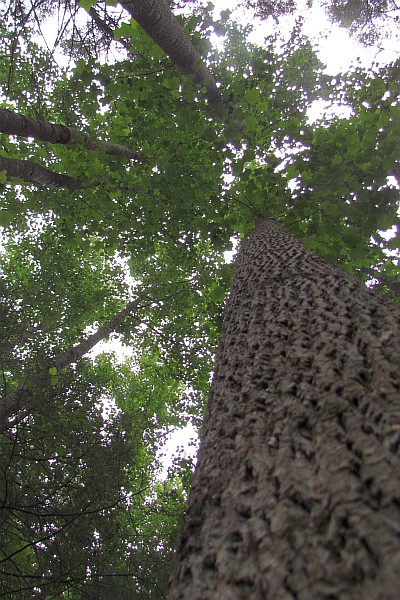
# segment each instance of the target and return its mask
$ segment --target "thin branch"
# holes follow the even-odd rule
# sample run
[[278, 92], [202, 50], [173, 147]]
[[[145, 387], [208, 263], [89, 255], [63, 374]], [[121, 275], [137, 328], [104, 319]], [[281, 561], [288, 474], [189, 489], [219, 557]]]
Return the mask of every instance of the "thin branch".
[[[89, 14], [100, 30], [108, 36], [111, 40], [115, 40], [114, 34], [114, 30], [109, 26], [105, 20], [104, 21], [92, 6], [89, 11]], [[126, 41], [122, 39], [117, 40], [127, 51], [130, 51], [130, 44], [126, 42]]]

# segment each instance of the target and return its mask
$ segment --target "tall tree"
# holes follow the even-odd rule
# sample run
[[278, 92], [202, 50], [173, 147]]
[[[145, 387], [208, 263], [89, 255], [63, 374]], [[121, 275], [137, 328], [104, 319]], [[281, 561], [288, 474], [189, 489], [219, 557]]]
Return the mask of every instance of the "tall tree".
[[[395, 172], [399, 152], [397, 79], [392, 68], [328, 77], [310, 44], [297, 29], [283, 39], [272, 36], [262, 48], [248, 43], [246, 31], [229, 21], [225, 12], [216, 24], [208, 13], [182, 21], [193, 42], [206, 49], [208, 63], [220, 86], [222, 101], [212, 107], [135, 22], [115, 28], [114, 36], [131, 40], [130, 55], [106, 64], [79, 42], [72, 45], [76, 66], [65, 72], [45, 69], [49, 56], [29, 40], [29, 30], [20, 45], [4, 18], [0, 48], [6, 59], [1, 66], [0, 88], [7, 104], [22, 114], [90, 131], [94, 138], [135, 147], [148, 161], [133, 166], [98, 149], [89, 153], [79, 146], [49, 145], [4, 135], [0, 151], [3, 157], [41, 162], [84, 182], [99, 181], [95, 190], [86, 185], [77, 191], [40, 189], [4, 182], [0, 220], [6, 227], [4, 235], [17, 243], [30, 238], [32, 259], [22, 274], [15, 259], [10, 278], [15, 294], [4, 294], [6, 331], [12, 332], [16, 323], [22, 341], [2, 355], [5, 388], [23, 383], [25, 364], [31, 373], [41, 373], [49, 358], [76, 344], [85, 325], [107, 321], [133, 296], [121, 289], [106, 293], [114, 260], [123, 260], [140, 291], [152, 286], [160, 300], [147, 307], [140, 327], [126, 319], [117, 331], [132, 348], [133, 358], [119, 368], [111, 357], [69, 366], [43, 387], [35, 387], [28, 417], [2, 437], [3, 498], [13, 489], [3, 509], [13, 532], [4, 551], [5, 590], [11, 591], [10, 580], [35, 588], [36, 571], [45, 578], [37, 593], [71, 593], [110, 597], [109, 581], [124, 582], [126, 598], [136, 592], [157, 598], [157, 582], [164, 580], [177, 523], [175, 504], [182, 504], [186, 469], [163, 486], [154, 483], [154, 455], [169, 427], [201, 419], [223, 307], [233, 269], [224, 263], [223, 252], [252, 231], [258, 214], [278, 219], [294, 236], [328, 260], [365, 280], [371, 270], [387, 294], [381, 272], [395, 280], [396, 259], [383, 251], [398, 247], [396, 202], [398, 194], [387, 174]], [[113, 489], [122, 499], [118, 516], [94, 503], [96, 514], [90, 527], [73, 527], [73, 534], [63, 536], [63, 524], [75, 503], [84, 508], [100, 489], [94, 459], [88, 465], [79, 453], [79, 439], [102, 446], [102, 427], [121, 432], [122, 441], [131, 440], [131, 464], [122, 459], [124, 476]], [[310, 122], [308, 110], [317, 99], [331, 106], [340, 101], [352, 106], [352, 117]], [[43, 246], [34, 231], [52, 224], [62, 244]], [[206, 40], [212, 28], [224, 35], [224, 50], [212, 51]], [[102, 419], [100, 406], [104, 398], [117, 406], [110, 424]], [[65, 474], [63, 490], [57, 489], [57, 456], [62, 456]], [[40, 327], [47, 303], [51, 305], [50, 328]], [[93, 251], [106, 269], [97, 269], [92, 261], [80, 262]], [[68, 261], [78, 262], [86, 275], [81, 281]], [[57, 517], [57, 535], [41, 541], [51, 527]], [[41, 289], [27, 304], [25, 291]], [[393, 238], [388, 242], [380, 232], [391, 229]], [[74, 567], [75, 547], [84, 549]], [[19, 293], [18, 280], [21, 274], [25, 289]], [[54, 518], [51, 510], [52, 503], [60, 509]], [[163, 577], [153, 577], [159, 564]], [[278, 369], [283, 357], [277, 357], [273, 365]], [[72, 458], [67, 451], [70, 446], [77, 449]]]
[[201, 446], [174, 570], [170, 600], [201, 598], [331, 598], [396, 599], [400, 595], [398, 538], [400, 473], [400, 383], [398, 373], [400, 350], [400, 312], [398, 307], [380, 298], [342, 272], [313, 255], [272, 220], [262, 218], [239, 255], [227, 307], [201, 439]]

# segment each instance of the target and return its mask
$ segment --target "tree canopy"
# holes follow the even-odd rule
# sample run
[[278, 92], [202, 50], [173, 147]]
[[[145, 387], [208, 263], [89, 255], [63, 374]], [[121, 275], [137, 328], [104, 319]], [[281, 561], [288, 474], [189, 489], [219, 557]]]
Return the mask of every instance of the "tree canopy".
[[[261, 215], [274, 219], [321, 257], [396, 300], [399, 288], [398, 263], [399, 232], [398, 201], [400, 132], [398, 63], [355, 68], [334, 77], [327, 74], [310, 40], [302, 34], [300, 25], [285, 36], [276, 31], [259, 46], [248, 41], [250, 29], [232, 21], [226, 11], [215, 19], [209, 6], [175, 17], [216, 83], [219, 99], [211, 102], [208, 83], [193, 81], [193, 71], [183, 72], [128, 14], [110, 5], [84, 1], [74, 8], [75, 22], [69, 27], [66, 10], [58, 15], [64, 62], [39, 41], [37, 20], [58, 10], [53, 3], [38, 3], [30, 10], [22, 3], [5, 6], [0, 23], [0, 114], [17, 122], [51, 124], [77, 133], [70, 144], [37, 134], [38, 125], [27, 132], [2, 128], [0, 154], [1, 207], [1, 358], [3, 403], [14, 394], [1, 441], [1, 508], [0, 591], [4, 597], [19, 598], [32, 589], [39, 597], [92, 598], [165, 598], [170, 561], [190, 480], [191, 460], [179, 455], [165, 478], [159, 478], [160, 454], [166, 433], [189, 422], [200, 425], [232, 271], [223, 254], [240, 245]], [[129, 352], [125, 359], [106, 351], [94, 357], [77, 355], [76, 346], [134, 302], [136, 306], [116, 322], [112, 333]], [[26, 179], [23, 174], [30, 164], [78, 182], [79, 186], [50, 187], [48, 179]], [[309, 116], [317, 101], [327, 108], [316, 120]], [[348, 117], [332, 115], [331, 108], [346, 107]], [[60, 364], [57, 358], [71, 351], [74, 360]], [[109, 148], [128, 148], [138, 160]]]

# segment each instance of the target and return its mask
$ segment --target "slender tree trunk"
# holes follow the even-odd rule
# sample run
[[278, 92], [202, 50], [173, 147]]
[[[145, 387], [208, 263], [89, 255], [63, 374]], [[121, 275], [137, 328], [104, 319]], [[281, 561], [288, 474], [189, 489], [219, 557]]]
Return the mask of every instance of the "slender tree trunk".
[[[38, 374], [30, 374], [26, 376], [25, 383], [4, 396], [0, 403], [0, 432], [4, 432], [12, 425], [14, 426], [22, 420], [26, 414], [34, 385], [42, 384], [49, 379], [49, 370], [52, 366], [59, 371], [65, 367], [77, 362], [86, 354], [98, 343], [103, 339], [115, 331], [119, 324], [136, 309], [144, 299], [149, 297], [145, 294], [141, 294], [105, 324], [97, 329], [93, 334], [85, 338], [79, 343], [71, 348], [63, 352], [58, 356], [49, 360], [44, 371]], [[10, 423], [10, 418], [14, 413], [23, 411], [19, 416]]]
[[195, 81], [205, 85], [207, 89], [207, 99], [211, 102], [218, 101], [220, 97], [215, 80], [200, 55], [186, 35], [165, 0], [121, 0], [120, 4], [125, 8], [144, 30], [166, 53], [186, 74], [194, 76]]
[[[114, 40], [114, 29], [112, 29], [104, 19], [102, 19], [93, 6], [89, 10], [89, 14], [98, 27], [110, 40]], [[130, 44], [121, 39], [117, 40], [126, 50], [130, 51]]]
[[232, 291], [229, 298], [203, 432], [199, 457], [172, 579], [171, 600], [287, 600], [291, 599], [394, 600], [400, 599], [400, 444], [399, 309], [320, 259], [287, 234], [275, 221], [262, 219], [237, 260]]
[[19, 178], [26, 182], [30, 182], [61, 189], [68, 189], [72, 190], [79, 189], [83, 187], [80, 180], [55, 172], [29, 161], [16, 159], [11, 159], [0, 157], [0, 171], [6, 171], [7, 179], [15, 178]]
[[83, 139], [83, 145], [86, 150], [94, 150], [101, 146], [106, 154], [120, 156], [128, 159], [141, 160], [135, 151], [121, 145], [112, 145], [102, 141], [91, 141], [89, 135], [76, 129], [62, 125], [50, 123], [19, 114], [7, 109], [0, 108], [0, 132], [25, 137], [31, 137], [42, 141], [59, 144], [72, 144]]
[[120, 323], [136, 309], [144, 299], [148, 298], [147, 294], [141, 294], [135, 300], [131, 302], [123, 309], [114, 315], [107, 323], [100, 327], [92, 334], [86, 338], [83, 339], [80, 343], [65, 351], [54, 360], [52, 361], [52, 365], [56, 367], [59, 370], [73, 363], [78, 361], [103, 339], [113, 333]]

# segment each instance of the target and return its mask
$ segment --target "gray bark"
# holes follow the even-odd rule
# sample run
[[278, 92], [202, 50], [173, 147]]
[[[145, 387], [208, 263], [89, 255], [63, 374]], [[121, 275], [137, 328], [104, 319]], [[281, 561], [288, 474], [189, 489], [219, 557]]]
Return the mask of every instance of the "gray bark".
[[15, 178], [19, 178], [26, 182], [30, 182], [61, 189], [68, 189], [72, 190], [79, 189], [83, 187], [80, 180], [55, 172], [29, 161], [16, 159], [11, 159], [0, 157], [0, 171], [6, 171], [7, 179]]
[[124, 146], [118, 144], [114, 145], [98, 140], [92, 141], [88, 134], [73, 128], [58, 124], [54, 124], [29, 117], [0, 107], [0, 132], [24, 137], [31, 137], [42, 141], [59, 144], [72, 144], [83, 139], [83, 145], [86, 150], [94, 150], [101, 146], [105, 153], [109, 155], [121, 156], [128, 159], [141, 160], [136, 152]]
[[[49, 368], [54, 367], [59, 371], [65, 367], [77, 362], [86, 354], [98, 343], [103, 339], [115, 331], [119, 324], [136, 309], [144, 299], [149, 297], [145, 294], [142, 294], [120, 311], [110, 320], [89, 336], [76, 345], [61, 353], [59, 356], [49, 360], [44, 373], [26, 375], [25, 383], [4, 396], [0, 403], [0, 433], [6, 431], [11, 425], [14, 426], [25, 417], [32, 395], [32, 390], [35, 385], [41, 385], [49, 379]], [[17, 418], [10, 422], [11, 415], [23, 411]]]
[[195, 81], [205, 85], [207, 92], [206, 96], [210, 103], [218, 101], [220, 97], [215, 80], [200, 55], [185, 34], [179, 23], [164, 0], [121, 0], [120, 4], [125, 8], [144, 30], [166, 53], [186, 74], [194, 76]]
[[399, 358], [400, 354], [400, 310], [308, 251], [272, 220], [261, 220], [237, 260], [233, 285], [227, 307], [203, 431], [199, 456], [172, 578], [170, 600], [290, 600], [331, 599], [396, 600], [400, 597], [400, 396]]

